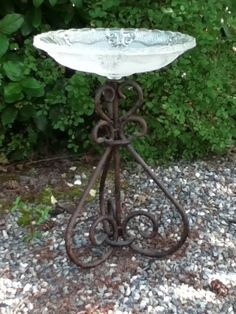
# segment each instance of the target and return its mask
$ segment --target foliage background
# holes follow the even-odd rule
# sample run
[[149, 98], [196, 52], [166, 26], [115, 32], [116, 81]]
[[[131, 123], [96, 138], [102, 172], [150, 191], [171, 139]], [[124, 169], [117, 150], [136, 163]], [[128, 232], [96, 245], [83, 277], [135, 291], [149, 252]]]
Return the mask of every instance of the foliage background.
[[236, 54], [236, 4], [234, 0], [211, 1], [199, 0], [164, 0], [158, 1], [144, 0], [140, 1], [126, 0], [32, 0], [0, 0], [0, 151], [1, 155], [0, 159], [19, 160], [53, 152], [65, 147], [79, 154], [92, 147], [90, 131], [95, 121], [93, 98], [94, 90], [106, 80], [97, 76], [78, 73], [61, 67], [44, 53], [35, 49], [32, 45], [32, 36], [41, 32], [63, 28], [82, 27], [129, 27], [154, 28], [184, 32], [197, 38], [197, 48], [185, 54], [173, 64], [158, 72], [133, 76], [143, 87], [146, 101], [143, 114], [147, 120], [149, 128], [149, 135], [145, 140], [136, 143], [136, 147], [143, 156], [151, 160], [169, 160], [179, 158], [189, 159], [202, 157], [213, 153], [222, 154], [235, 144], [236, 132], [236, 86], [235, 82]]

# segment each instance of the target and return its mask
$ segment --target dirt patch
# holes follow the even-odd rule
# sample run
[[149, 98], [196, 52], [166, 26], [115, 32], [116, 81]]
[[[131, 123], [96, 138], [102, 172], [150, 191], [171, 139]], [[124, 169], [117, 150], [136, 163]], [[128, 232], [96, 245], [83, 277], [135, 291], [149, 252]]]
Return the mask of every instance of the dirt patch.
[[[0, 184], [1, 188], [0, 193], [0, 218], [4, 216], [12, 207], [14, 202], [19, 195], [24, 202], [48, 205], [48, 190], [65, 205], [69, 207], [74, 207], [80, 196], [89, 178], [95, 164], [93, 163], [82, 160], [64, 159], [57, 158], [59, 159], [30, 163], [22, 163], [11, 165], [1, 166], [0, 171]], [[81, 182], [81, 184], [75, 184], [76, 180]]]

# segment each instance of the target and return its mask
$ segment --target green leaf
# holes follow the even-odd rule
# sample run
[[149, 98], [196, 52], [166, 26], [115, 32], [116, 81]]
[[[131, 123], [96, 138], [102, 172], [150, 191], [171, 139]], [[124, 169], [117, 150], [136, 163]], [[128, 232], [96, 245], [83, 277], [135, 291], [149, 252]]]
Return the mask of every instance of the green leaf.
[[18, 196], [14, 202], [13, 205], [12, 209], [11, 207], [11, 212], [14, 213], [21, 208], [23, 203], [20, 196]]
[[24, 75], [23, 70], [23, 64], [19, 62], [13, 61], [9, 61], [3, 64], [3, 68], [7, 77], [11, 80], [14, 81], [18, 81], [22, 80]]
[[0, 33], [0, 58], [7, 52], [9, 44], [9, 40], [5, 35], [1, 35]]
[[23, 36], [26, 36], [30, 34], [33, 30], [32, 19], [30, 15], [30, 17], [27, 15], [26, 14], [24, 21], [24, 22], [21, 28], [21, 32]]
[[45, 131], [47, 126], [48, 122], [47, 118], [44, 116], [38, 116], [34, 118], [35, 123], [38, 129], [39, 130], [43, 132]]
[[32, 25], [36, 28], [40, 26], [41, 22], [42, 16], [41, 8], [36, 8], [33, 15]]
[[64, 23], [67, 25], [71, 22], [73, 18], [75, 13], [72, 7], [68, 9], [64, 16]]
[[45, 1], [43, 0], [33, 0], [33, 5], [37, 8], [41, 6], [41, 4]]
[[12, 103], [20, 100], [23, 99], [24, 95], [23, 96], [21, 85], [17, 82], [18, 83], [14, 82], [15, 83], [10, 83], [4, 87], [4, 98], [7, 103]]
[[21, 82], [21, 86], [22, 86], [25, 93], [29, 96], [39, 97], [44, 95], [44, 86], [38, 80], [29, 77]]
[[102, 18], [106, 17], [107, 13], [102, 10], [102, 8], [98, 7], [97, 8], [90, 12], [92, 18]]
[[30, 213], [24, 213], [18, 220], [18, 222], [17, 220], [18, 225], [22, 226], [26, 226], [30, 225], [32, 221], [32, 217], [31, 217]]
[[31, 103], [27, 104], [29, 105], [24, 105], [22, 109], [19, 111], [18, 116], [18, 120], [21, 122], [26, 122], [27, 120], [31, 120], [31, 118], [35, 116], [35, 111], [36, 113], [35, 106]]
[[15, 107], [9, 106], [8, 107], [4, 109], [1, 115], [1, 120], [3, 125], [5, 126], [9, 124], [12, 124], [15, 120], [17, 116], [18, 111], [17, 110]]
[[0, 22], [0, 33], [2, 33], [8, 35], [9, 35], [17, 31], [22, 25], [24, 21], [23, 17], [19, 14], [7, 14]]
[[116, 7], [120, 5], [120, 0], [108, 0], [104, 1], [104, 2], [102, 6], [104, 10], [108, 10], [114, 7]]
[[55, 6], [57, 4], [58, 0], [49, 0], [49, 2], [51, 6]]

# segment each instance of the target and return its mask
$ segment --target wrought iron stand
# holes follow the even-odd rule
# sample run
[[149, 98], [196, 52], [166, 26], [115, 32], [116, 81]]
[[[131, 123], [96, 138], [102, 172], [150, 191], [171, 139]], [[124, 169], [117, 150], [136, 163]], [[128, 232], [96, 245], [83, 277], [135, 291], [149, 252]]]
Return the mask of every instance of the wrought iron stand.
[[[147, 131], [147, 126], [144, 119], [135, 114], [141, 107], [143, 103], [143, 95], [142, 90], [138, 84], [133, 81], [125, 81], [121, 83], [114, 81], [110, 81], [107, 85], [102, 87], [97, 91], [95, 99], [97, 113], [101, 119], [95, 127], [92, 134], [94, 141], [98, 144], [105, 143], [106, 149], [97, 166], [81, 198], [77, 208], [70, 218], [65, 235], [67, 252], [72, 261], [79, 266], [85, 268], [95, 267], [105, 261], [111, 254], [114, 247], [129, 247], [137, 252], [151, 257], [162, 258], [176, 252], [183, 244], [188, 236], [189, 228], [188, 219], [181, 206], [163, 185], [141, 157], [135, 150], [131, 144], [132, 138], [125, 135], [125, 128], [132, 123], [140, 126], [142, 130], [137, 136], [144, 136]], [[182, 224], [181, 232], [176, 239], [175, 243], [171, 242], [171, 246], [161, 248], [157, 245], [157, 249], [148, 246], [143, 248], [137, 241], [137, 237], [129, 234], [128, 226], [133, 219], [138, 218], [143, 218], [149, 221], [151, 225], [151, 231], [147, 232], [142, 230], [139, 231], [139, 236], [146, 241], [152, 240], [158, 244], [159, 224], [158, 218], [154, 215], [143, 210], [137, 210], [130, 213], [124, 219], [121, 214], [124, 214], [123, 205], [121, 201], [120, 157], [120, 149], [122, 146], [126, 148], [136, 161], [152, 179], [167, 198], [174, 206]], [[89, 230], [90, 248], [102, 247], [107, 246], [104, 253], [95, 254], [95, 261], [91, 257], [83, 261], [83, 254], [90, 254], [81, 247], [77, 247], [75, 238], [77, 232], [76, 227], [79, 222], [82, 210], [89, 193], [100, 175], [99, 202], [100, 214], [93, 222]], [[121, 100], [126, 98], [124, 93], [127, 88], [133, 90], [137, 96], [136, 104], [123, 116], [119, 116], [119, 105]], [[114, 199], [105, 199], [105, 184], [112, 159], [114, 160]], [[98, 227], [102, 228], [102, 237], [98, 237]], [[101, 136], [102, 132], [106, 136]]]

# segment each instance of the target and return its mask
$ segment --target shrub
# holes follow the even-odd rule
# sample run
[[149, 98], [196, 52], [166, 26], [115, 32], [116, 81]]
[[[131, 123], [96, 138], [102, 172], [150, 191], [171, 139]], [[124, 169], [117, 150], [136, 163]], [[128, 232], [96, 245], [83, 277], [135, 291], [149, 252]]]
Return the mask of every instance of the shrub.
[[234, 143], [236, 133], [235, 120], [235, 53], [236, 31], [235, 6], [233, 1], [213, 1], [208, 2], [201, 0], [132, 1], [116, 0], [97, 1], [67, 0], [37, 0], [29, 1], [1, 0], [0, 26], [0, 151], [10, 159], [30, 158], [33, 153], [51, 151], [51, 147], [62, 148], [66, 146], [76, 152], [82, 152], [92, 145], [89, 134], [94, 122], [93, 109], [93, 95], [95, 88], [105, 80], [94, 75], [87, 75], [66, 69], [57, 64], [44, 53], [32, 47], [32, 38], [34, 34], [53, 29], [77, 27], [140, 27], [166, 29], [188, 33], [197, 38], [197, 48], [182, 56], [178, 61], [159, 72], [138, 75], [133, 77], [142, 85], [145, 95], [145, 104], [143, 113], [149, 125], [149, 135], [145, 141], [138, 141], [135, 146], [147, 158], [152, 160], [180, 158], [195, 158], [214, 153], [225, 153]]

